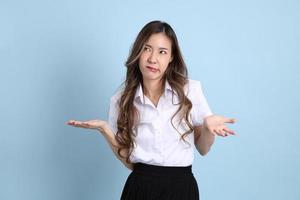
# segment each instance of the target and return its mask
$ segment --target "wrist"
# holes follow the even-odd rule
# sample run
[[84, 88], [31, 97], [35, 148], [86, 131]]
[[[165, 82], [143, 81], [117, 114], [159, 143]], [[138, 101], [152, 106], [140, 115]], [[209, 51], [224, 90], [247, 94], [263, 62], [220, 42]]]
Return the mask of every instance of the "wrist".
[[104, 127], [103, 125], [103, 130], [102, 134], [109, 135], [115, 135], [115, 133], [114, 133], [112, 128], [110, 127], [108, 123], [107, 124], [106, 123]]
[[96, 129], [102, 134], [104, 134], [108, 131], [109, 127], [107, 123], [105, 123], [100, 127]]
[[211, 135], [215, 136], [214, 133], [212, 133], [208, 127], [206, 122], [204, 122], [202, 127], [202, 131], [203, 135]]

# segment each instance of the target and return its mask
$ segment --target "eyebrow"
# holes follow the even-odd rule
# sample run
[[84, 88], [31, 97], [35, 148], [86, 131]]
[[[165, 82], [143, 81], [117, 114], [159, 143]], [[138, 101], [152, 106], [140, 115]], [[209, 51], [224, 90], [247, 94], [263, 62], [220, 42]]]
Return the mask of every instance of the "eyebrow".
[[[166, 50], [170, 50], [167, 48], [163, 47], [159, 47], [159, 49]], [[145, 44], [145, 46], [147, 46], [151, 48], [152, 48], [152, 46], [148, 44]]]

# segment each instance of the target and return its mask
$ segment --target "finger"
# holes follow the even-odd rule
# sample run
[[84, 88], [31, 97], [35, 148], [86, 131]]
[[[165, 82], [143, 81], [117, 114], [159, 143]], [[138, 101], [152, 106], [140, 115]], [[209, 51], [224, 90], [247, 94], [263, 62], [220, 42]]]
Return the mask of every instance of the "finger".
[[214, 132], [219, 136], [225, 137], [224, 136], [220, 131], [219, 129], [214, 129]]
[[83, 124], [83, 122], [79, 121], [75, 121], [74, 123], [74, 127], [75, 126], [77, 127], [88, 128], [87, 125]]
[[70, 124], [69, 125], [73, 123], [74, 121], [75, 120], [70, 120], [66, 122], [66, 124]]
[[227, 136], [227, 134], [224, 130], [220, 129], [221, 134], [225, 137]]
[[226, 137], [227, 135], [228, 137], [228, 133], [226, 131], [222, 130], [221, 130], [223, 135]]
[[224, 131], [220, 128], [218, 128], [217, 131], [218, 132], [223, 136], [224, 136]]
[[85, 121], [87, 122], [82, 122], [82, 124], [87, 126], [92, 127], [94, 126], [93, 121]]
[[93, 129], [97, 129], [100, 128], [91, 122], [95, 122], [98, 120], [89, 120], [91, 121], [82, 122], [82, 126], [86, 127], [85, 128]]
[[75, 120], [72, 124], [77, 127], [80, 126], [80, 122], [76, 121]]
[[220, 136], [220, 134], [215, 130], [213, 130], [213, 133], [218, 136]]
[[91, 124], [86, 122], [82, 122], [82, 124], [81, 125], [86, 128], [91, 128], [93, 126]]
[[209, 132], [215, 136], [218, 136], [216, 132], [214, 132], [214, 130], [210, 128], [209, 129], [208, 128]]
[[90, 121], [86, 121], [82, 122], [82, 124], [89, 125], [89, 126], [93, 126], [95, 123], [96, 122], [98, 121], [94, 120], [88, 120]]
[[220, 133], [220, 135], [224, 137], [225, 136], [227, 136], [225, 132], [224, 130], [223, 132], [223, 130], [219, 128], [219, 129], [216, 130]]
[[235, 132], [232, 130], [226, 127], [222, 129], [224, 130], [224, 131], [232, 135], [235, 135]]
[[85, 128], [91, 128], [89, 126], [82, 124], [77, 124], [76, 127]]
[[236, 119], [234, 118], [229, 118], [231, 119], [227, 118], [225, 122], [228, 123], [235, 123], [236, 121]]
[[69, 123], [70, 124], [76, 124], [80, 121], [73, 120], [70, 120]]
[[69, 124], [67, 125], [73, 125], [74, 127], [75, 123], [76, 122], [72, 121], [67, 123]]
[[76, 125], [80, 124], [80, 122], [78, 121], [74, 121], [73, 124]]

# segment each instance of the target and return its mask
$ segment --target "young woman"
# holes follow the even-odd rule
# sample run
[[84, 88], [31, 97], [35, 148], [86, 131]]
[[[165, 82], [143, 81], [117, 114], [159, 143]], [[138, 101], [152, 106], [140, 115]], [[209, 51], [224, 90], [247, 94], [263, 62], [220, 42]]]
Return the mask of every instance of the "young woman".
[[119, 160], [128, 168], [133, 170], [128, 177], [122, 192], [121, 200], [195, 200], [199, 199], [198, 185], [192, 171], [192, 164], [194, 157], [194, 146], [203, 157], [208, 153], [214, 141], [216, 135], [224, 137], [236, 134], [225, 125], [225, 123], [234, 123], [235, 119], [212, 114], [203, 93], [201, 83], [194, 80], [188, 79], [187, 69], [182, 56], [175, 33], [169, 24], [159, 21], [152, 21], [144, 26], [138, 35], [133, 45], [129, 56], [126, 62], [127, 73], [123, 88], [118, 91], [111, 97], [110, 102], [108, 121], [97, 120], [81, 121], [71, 120], [67, 123], [73, 126], [99, 130], [104, 137]]

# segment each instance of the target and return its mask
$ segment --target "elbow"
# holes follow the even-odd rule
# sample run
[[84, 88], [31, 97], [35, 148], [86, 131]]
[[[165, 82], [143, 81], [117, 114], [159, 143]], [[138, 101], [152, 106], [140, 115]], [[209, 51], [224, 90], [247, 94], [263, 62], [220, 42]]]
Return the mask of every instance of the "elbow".
[[207, 155], [207, 154], [210, 150], [210, 148], [207, 148], [203, 149], [199, 148], [198, 151], [199, 152], [201, 156], [203, 156]]
[[129, 165], [127, 162], [125, 166], [130, 170], [133, 171], [134, 167], [134, 164], [133, 163], [129, 163]]
[[201, 151], [199, 152], [201, 156], [203, 156], [207, 155], [208, 151]]

